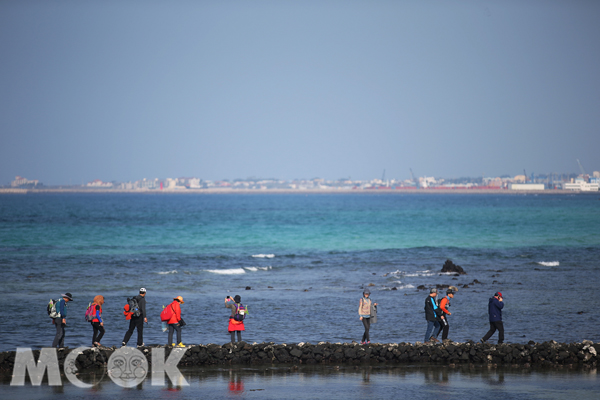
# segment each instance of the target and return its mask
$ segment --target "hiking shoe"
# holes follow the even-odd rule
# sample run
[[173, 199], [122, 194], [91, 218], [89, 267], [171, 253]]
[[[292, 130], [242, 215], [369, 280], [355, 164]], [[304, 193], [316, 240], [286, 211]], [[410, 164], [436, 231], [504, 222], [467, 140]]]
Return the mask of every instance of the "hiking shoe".
[[370, 344], [372, 342], [368, 341], [367, 340], [366, 344]]
[[171, 346], [174, 347], [176, 346], [176, 343], [172, 343]]
[[481, 343], [486, 343], [486, 342], [482, 337], [480, 340]]
[[141, 345], [137, 345], [138, 348], [145, 347], [145, 345], [143, 342]]
[[436, 343], [440, 341], [436, 338], [432, 336], [429, 341], [432, 343]]
[[181, 341], [177, 346], [177, 347], [182, 348], [186, 347]]
[[126, 342], [122, 342], [122, 347], [125, 347], [126, 346]]

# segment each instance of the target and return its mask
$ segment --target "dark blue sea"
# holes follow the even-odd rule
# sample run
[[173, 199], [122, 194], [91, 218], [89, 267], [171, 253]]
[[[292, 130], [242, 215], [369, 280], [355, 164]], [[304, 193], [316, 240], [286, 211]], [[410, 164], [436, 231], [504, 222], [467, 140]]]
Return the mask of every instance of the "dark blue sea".
[[[506, 342], [600, 340], [600, 314], [597, 307], [600, 278], [600, 195], [337, 194], [225, 194], [221, 195], [145, 194], [31, 194], [0, 196], [0, 351], [50, 346], [55, 332], [46, 313], [46, 303], [66, 292], [72, 293], [75, 301], [69, 304], [65, 345], [74, 347], [91, 344], [92, 329], [84, 319], [85, 310], [95, 295], [103, 295], [106, 334], [101, 344], [108, 346], [120, 344], [128, 325], [122, 313], [126, 298], [145, 286], [149, 321], [144, 332], [145, 344], [166, 344], [167, 338], [160, 328], [159, 312], [177, 296], [184, 296], [183, 315], [188, 325], [182, 330], [184, 344], [227, 343], [228, 310], [223, 307], [224, 297], [239, 294], [249, 310], [244, 341], [285, 343], [360, 341], [363, 329], [357, 311], [363, 287], [371, 284], [372, 298], [379, 303], [379, 322], [372, 327], [371, 340], [380, 343], [422, 341], [426, 325], [422, 306], [428, 293], [418, 286], [453, 285], [460, 288], [451, 305], [450, 338], [456, 341], [479, 340], [487, 330], [487, 300], [497, 291], [504, 293]], [[463, 267], [468, 274], [459, 276], [439, 273], [446, 259]]]

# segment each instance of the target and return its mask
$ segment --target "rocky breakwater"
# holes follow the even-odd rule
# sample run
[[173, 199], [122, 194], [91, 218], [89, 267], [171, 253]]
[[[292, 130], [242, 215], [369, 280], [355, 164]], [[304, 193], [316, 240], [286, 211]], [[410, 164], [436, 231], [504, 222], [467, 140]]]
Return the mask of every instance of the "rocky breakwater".
[[[179, 367], [241, 365], [346, 364], [433, 365], [484, 364], [530, 367], [536, 366], [549, 367], [557, 367], [561, 366], [590, 368], [597, 366], [599, 360], [600, 344], [589, 341], [566, 344], [553, 341], [541, 343], [495, 345], [487, 343], [476, 343], [471, 341], [464, 343], [446, 341], [438, 344], [404, 343], [361, 345], [357, 343], [337, 343], [321, 342], [317, 344], [304, 343], [294, 344], [257, 343], [251, 344], [241, 342], [234, 346], [230, 344], [220, 345], [214, 344], [189, 346], [178, 364]], [[76, 363], [79, 371], [105, 367], [107, 361], [119, 348], [88, 349], [78, 355]], [[0, 371], [5, 375], [13, 370], [15, 351], [0, 353]], [[140, 348], [151, 365], [152, 360], [151, 353], [153, 349], [164, 347], [159, 345]], [[58, 352], [58, 359], [61, 369], [66, 357], [71, 350], [61, 348]], [[37, 350], [32, 353], [36, 361], [41, 351]], [[165, 356], [169, 355], [171, 348], [165, 348]]]

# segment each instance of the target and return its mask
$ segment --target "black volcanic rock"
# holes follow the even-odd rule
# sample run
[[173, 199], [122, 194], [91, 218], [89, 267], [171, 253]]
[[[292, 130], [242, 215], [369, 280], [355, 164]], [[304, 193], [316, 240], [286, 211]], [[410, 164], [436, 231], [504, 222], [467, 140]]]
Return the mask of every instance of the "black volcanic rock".
[[458, 273], [462, 275], [465, 275], [466, 273], [463, 268], [459, 266], [454, 264], [451, 260], [446, 260], [446, 261], [443, 266], [441, 272], [452, 273]]

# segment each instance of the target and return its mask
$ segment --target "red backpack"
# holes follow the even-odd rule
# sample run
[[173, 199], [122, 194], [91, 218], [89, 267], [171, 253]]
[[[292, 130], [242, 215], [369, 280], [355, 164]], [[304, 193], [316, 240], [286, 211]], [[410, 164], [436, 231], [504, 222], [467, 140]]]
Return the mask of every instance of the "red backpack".
[[171, 305], [166, 307], [162, 310], [162, 311], [160, 315], [161, 321], [166, 322], [170, 320], [174, 313], [173, 307]]

